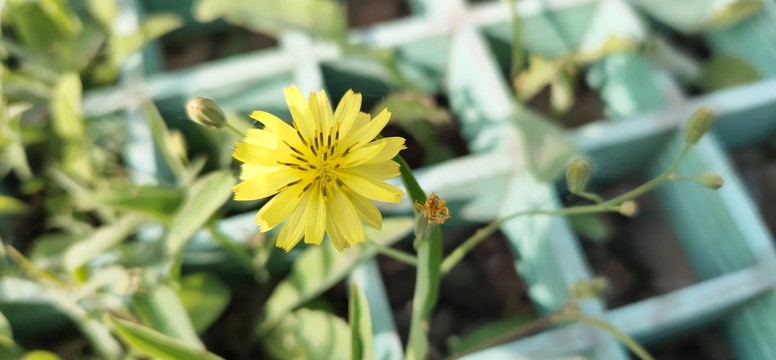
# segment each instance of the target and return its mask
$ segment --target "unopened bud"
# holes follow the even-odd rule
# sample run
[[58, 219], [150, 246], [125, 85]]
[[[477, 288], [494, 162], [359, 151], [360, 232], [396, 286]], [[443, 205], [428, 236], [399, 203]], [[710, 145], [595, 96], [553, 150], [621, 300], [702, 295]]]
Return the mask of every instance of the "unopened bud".
[[628, 217], [632, 217], [636, 215], [638, 212], [638, 204], [634, 201], [626, 201], [621, 204], [619, 208], [619, 213], [623, 215]]
[[685, 139], [687, 143], [691, 145], [696, 144], [705, 133], [709, 130], [713, 123], [714, 117], [710, 109], [706, 107], [703, 107], [696, 111], [691, 117], [686, 127], [685, 134]]
[[699, 178], [699, 182], [704, 186], [711, 189], [718, 189], [723, 186], [724, 182], [721, 176], [715, 173], [703, 173]]
[[196, 97], [188, 102], [186, 108], [187, 114], [190, 119], [195, 122], [208, 127], [217, 128], [222, 128], [226, 123], [226, 117], [224, 113], [213, 100], [201, 97]]
[[595, 278], [587, 280], [580, 281], [574, 284], [571, 290], [571, 294], [573, 298], [578, 299], [587, 299], [594, 298], [598, 296], [608, 287], [608, 283], [606, 279], [602, 277], [595, 277]]
[[575, 159], [568, 167], [566, 171], [566, 179], [568, 188], [571, 193], [576, 194], [584, 191], [588, 181], [590, 167], [588, 161], [580, 158], [581, 159]]

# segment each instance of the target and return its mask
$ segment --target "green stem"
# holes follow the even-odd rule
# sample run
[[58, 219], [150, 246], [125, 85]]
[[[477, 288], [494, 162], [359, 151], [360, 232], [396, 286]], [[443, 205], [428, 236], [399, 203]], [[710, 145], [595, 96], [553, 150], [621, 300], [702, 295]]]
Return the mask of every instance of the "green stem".
[[238, 137], [240, 139], [244, 138], [246, 137], [245, 133], [241, 131], [227, 121], [225, 124], [225, 127]]
[[612, 199], [606, 201], [603, 203], [608, 205], [612, 204], [619, 204], [625, 201], [631, 200], [651, 190], [669, 179], [670, 176], [676, 169], [689, 152], [691, 145], [687, 144], [681, 153], [665, 171], [653, 179], [626, 193]]
[[417, 262], [418, 262], [416, 257], [400, 250], [389, 247], [373, 242], [367, 242], [380, 253], [393, 259], [412, 266], [417, 266]]
[[504, 223], [517, 217], [535, 215], [575, 215], [617, 211], [620, 207], [601, 204], [596, 204], [549, 210], [529, 210], [520, 212], [506, 216], [491, 223], [485, 227], [479, 230], [462, 244], [456, 248], [453, 252], [444, 259], [441, 266], [441, 271], [443, 275], [447, 274], [453, 268], [475, 247], [489, 236], [499, 229]]
[[565, 315], [558, 317], [556, 321], [577, 321], [594, 326], [606, 331], [616, 338], [641, 360], [654, 360], [654, 358], [640, 345], [633, 339], [606, 321], [593, 317], [581, 314], [575, 314], [571, 315]]
[[512, 59], [510, 71], [510, 77], [514, 85], [514, 79], [518, 76], [524, 65], [522, 42], [522, 26], [521, 19], [518, 13], [517, 6], [517, 0], [506, 0], [508, 4], [511, 18], [512, 32]]
[[247, 269], [253, 272], [253, 269], [251, 257], [242, 249], [239, 247], [231, 240], [223, 234], [212, 224], [207, 226], [207, 230], [212, 236], [215, 241], [224, 248], [235, 256], [238, 262]]

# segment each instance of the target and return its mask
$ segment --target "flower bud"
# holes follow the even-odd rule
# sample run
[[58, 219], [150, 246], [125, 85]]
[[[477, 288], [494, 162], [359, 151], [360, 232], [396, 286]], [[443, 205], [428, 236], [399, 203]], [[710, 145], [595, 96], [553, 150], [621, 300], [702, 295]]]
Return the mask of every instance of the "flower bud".
[[709, 130], [713, 123], [714, 117], [710, 109], [706, 107], [704, 107], [697, 110], [690, 119], [686, 127], [685, 134], [685, 139], [687, 143], [691, 145], [696, 144], [705, 133]]
[[703, 173], [699, 178], [699, 182], [704, 186], [711, 189], [718, 189], [722, 187], [724, 182], [721, 176], [715, 173]]
[[634, 217], [638, 212], [638, 204], [634, 201], [626, 201], [621, 204], [619, 208], [619, 213], [625, 216], [630, 217]]
[[571, 193], [576, 194], [584, 191], [588, 181], [590, 168], [589, 163], [587, 160], [579, 158], [574, 160], [568, 167], [566, 171], [566, 179], [568, 188]]
[[187, 114], [190, 119], [195, 122], [208, 127], [217, 128], [222, 128], [226, 123], [226, 117], [224, 113], [213, 100], [201, 97], [196, 97], [188, 102], [186, 108]]

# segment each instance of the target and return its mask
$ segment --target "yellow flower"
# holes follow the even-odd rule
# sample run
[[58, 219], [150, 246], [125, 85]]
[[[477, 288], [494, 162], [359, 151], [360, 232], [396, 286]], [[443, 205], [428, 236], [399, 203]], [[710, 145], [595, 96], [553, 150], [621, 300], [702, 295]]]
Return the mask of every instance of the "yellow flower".
[[404, 194], [402, 190], [383, 181], [399, 175], [399, 164], [391, 160], [405, 147], [403, 138], [394, 137], [375, 139], [388, 122], [391, 113], [385, 110], [373, 118], [360, 112], [361, 95], [348, 90], [334, 112], [324, 91], [312, 92], [307, 101], [295, 85], [283, 90], [293, 119], [293, 128], [272, 114], [255, 110], [250, 116], [263, 124], [264, 129], [249, 129], [245, 140], [236, 144], [233, 156], [242, 162], [241, 182], [234, 187], [235, 200], [256, 200], [275, 195], [259, 211], [254, 220], [264, 233], [285, 221], [277, 240], [277, 246], [289, 252], [304, 236], [306, 243], [321, 245], [325, 231], [338, 251], [366, 240], [363, 224], [379, 229], [382, 222], [381, 213], [369, 199], [385, 202], [398, 203]]

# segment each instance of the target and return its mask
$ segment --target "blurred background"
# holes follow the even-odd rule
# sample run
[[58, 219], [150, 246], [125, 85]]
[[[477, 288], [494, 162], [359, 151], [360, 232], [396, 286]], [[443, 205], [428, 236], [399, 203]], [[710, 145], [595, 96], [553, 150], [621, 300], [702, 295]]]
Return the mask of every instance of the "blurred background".
[[[727, 185], [717, 193], [693, 184], [673, 184], [639, 199], [639, 216], [631, 218], [616, 214], [574, 216], [563, 219], [533, 218], [512, 222], [479, 246], [443, 280], [429, 333], [432, 359], [447, 357], [485, 344], [565, 304], [571, 284], [600, 275], [610, 284], [604, 293], [581, 308], [586, 313], [606, 319], [643, 343], [657, 359], [768, 359], [776, 353], [776, 304], [766, 272], [776, 261], [771, 235], [776, 228], [776, 82], [776, 3], [772, 0], [583, 0], [457, 1], [427, 0], [233, 0], [5, 0], [2, 8], [0, 143], [0, 358], [83, 359], [131, 357], [338, 358], [348, 357], [348, 285], [352, 279], [364, 286], [372, 313], [377, 358], [401, 358], [411, 315], [415, 268], [360, 248], [335, 256], [319, 248], [299, 248], [287, 254], [274, 249], [274, 233], [258, 234], [252, 218], [264, 201], [236, 202], [230, 199], [238, 168], [231, 155], [236, 137], [229, 132], [203, 127], [186, 118], [185, 103], [196, 95], [214, 99], [226, 113], [230, 123], [242, 130], [258, 125], [246, 116], [253, 110], [266, 110], [290, 121], [281, 89], [293, 83], [306, 92], [324, 88], [334, 103], [350, 88], [363, 94], [362, 111], [375, 113], [386, 107], [394, 114], [383, 135], [407, 138], [403, 154], [426, 189], [448, 199], [454, 221], [444, 226], [444, 246], [447, 253], [489, 222], [516, 211], [587, 203], [567, 192], [561, 174], [571, 158], [586, 157], [593, 164], [591, 190], [608, 198], [624, 193], [662, 171], [677, 154], [676, 132], [696, 108], [708, 105], [719, 116], [712, 136], [702, 142], [680, 170], [690, 175], [709, 170], [722, 174]], [[543, 328], [499, 351], [531, 358], [566, 356], [626, 359], [625, 350], [603, 331], [567, 344], [562, 336], [591, 328]], [[373, 237], [411, 253], [408, 201], [396, 206], [382, 206], [387, 229]]]

